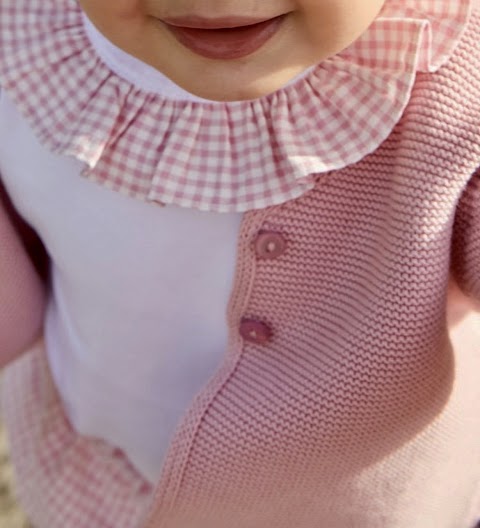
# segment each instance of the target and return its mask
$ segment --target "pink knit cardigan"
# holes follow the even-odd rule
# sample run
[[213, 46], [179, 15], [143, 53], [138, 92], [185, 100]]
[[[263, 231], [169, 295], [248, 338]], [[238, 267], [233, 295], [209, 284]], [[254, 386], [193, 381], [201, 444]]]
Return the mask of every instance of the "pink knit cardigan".
[[[477, 319], [463, 335], [463, 348], [451, 340], [446, 316], [449, 278], [453, 275], [464, 294], [480, 301], [480, 171], [480, 19], [475, 13], [452, 59], [437, 74], [419, 74], [410, 102], [400, 123], [377, 151], [345, 169], [319, 176], [314, 190], [285, 204], [245, 214], [239, 239], [236, 278], [228, 311], [229, 349], [220, 368], [192, 404], [173, 439], [151, 510], [144, 524], [146, 528], [458, 528], [475, 523], [480, 477], [480, 424], [479, 401], [480, 336]], [[42, 313], [42, 288], [4, 212], [0, 210], [0, 364], [5, 364], [28, 345], [40, 329]]]
[[11, 361], [31, 344], [35, 337], [40, 334], [43, 320], [43, 313], [45, 297], [45, 289], [29, 257], [19, 236], [20, 226], [15, 228], [7, 212], [6, 204], [0, 194], [0, 369]]

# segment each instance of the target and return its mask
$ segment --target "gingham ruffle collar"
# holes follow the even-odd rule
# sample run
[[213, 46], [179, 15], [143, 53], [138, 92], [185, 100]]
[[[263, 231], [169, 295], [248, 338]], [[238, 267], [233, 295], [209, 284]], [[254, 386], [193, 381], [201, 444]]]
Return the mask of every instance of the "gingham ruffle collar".
[[140, 88], [109, 68], [92, 44], [80, 9], [75, 0], [2, 0], [0, 4], [0, 84], [27, 119], [40, 141], [55, 153], [69, 155], [85, 163], [85, 176], [110, 188], [140, 199], [219, 212], [240, 212], [282, 203], [301, 195], [313, 187], [315, 174], [342, 168], [359, 160], [376, 149], [400, 119], [409, 99], [417, 71], [434, 72], [447, 61], [461, 35], [470, 11], [470, 0], [387, 0], [381, 13], [366, 32], [346, 50], [316, 66], [298, 80], [272, 94], [255, 100], [224, 103], [173, 99]]

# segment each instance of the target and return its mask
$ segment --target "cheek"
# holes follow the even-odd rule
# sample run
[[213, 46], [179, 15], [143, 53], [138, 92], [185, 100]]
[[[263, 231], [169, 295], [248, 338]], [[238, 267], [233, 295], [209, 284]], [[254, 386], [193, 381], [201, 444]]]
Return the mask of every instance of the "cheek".
[[305, 31], [311, 46], [318, 46], [324, 58], [338, 52], [347, 47], [363, 33], [375, 18], [386, 0], [306, 0], [299, 3]]
[[144, 2], [140, 0], [78, 0], [81, 7], [86, 12], [90, 19], [94, 19], [101, 20], [104, 24], [108, 22], [113, 23], [113, 20], [133, 17], [144, 12]]
[[83, 10], [91, 21], [103, 35], [125, 51], [135, 54], [135, 45], [143, 41], [143, 38], [137, 36], [142, 34], [148, 18], [145, 14], [143, 2], [136, 0], [77, 0]]

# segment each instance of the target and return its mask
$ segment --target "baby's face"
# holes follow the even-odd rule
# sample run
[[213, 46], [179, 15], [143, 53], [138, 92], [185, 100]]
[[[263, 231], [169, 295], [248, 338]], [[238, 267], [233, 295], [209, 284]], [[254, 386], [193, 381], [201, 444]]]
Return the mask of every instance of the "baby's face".
[[309, 67], [337, 53], [349, 45], [364, 31], [377, 15], [385, 0], [78, 0], [96, 27], [116, 45], [159, 70], [187, 91], [204, 98], [216, 100], [232, 100], [253, 99], [274, 91]]

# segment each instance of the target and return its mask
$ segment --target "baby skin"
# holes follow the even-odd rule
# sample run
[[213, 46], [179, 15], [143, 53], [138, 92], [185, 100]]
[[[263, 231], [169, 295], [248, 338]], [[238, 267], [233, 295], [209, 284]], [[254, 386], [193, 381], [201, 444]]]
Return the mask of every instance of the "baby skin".
[[184, 89], [202, 98], [220, 101], [249, 100], [274, 92], [311, 66], [347, 47], [368, 27], [382, 7], [385, 0], [123, 0], [80, 0], [80, 4], [91, 20], [104, 35], [122, 49], [156, 68]]

